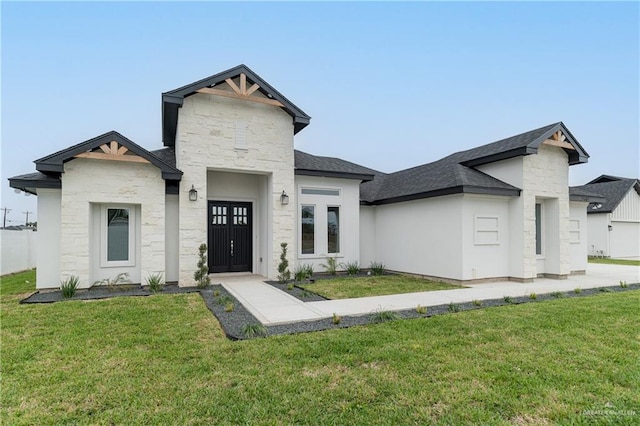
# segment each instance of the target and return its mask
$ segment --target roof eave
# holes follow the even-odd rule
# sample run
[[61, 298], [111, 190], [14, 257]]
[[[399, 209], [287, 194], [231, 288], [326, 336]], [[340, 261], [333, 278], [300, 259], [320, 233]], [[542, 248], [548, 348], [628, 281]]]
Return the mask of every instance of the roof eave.
[[527, 147], [520, 147], [507, 151], [501, 152], [478, 158], [466, 161], [460, 163], [461, 165], [469, 167], [473, 167], [517, 157], [519, 156], [523, 156], [537, 153], [537, 148]]
[[310, 176], [319, 177], [336, 178], [351, 179], [360, 180], [364, 182], [371, 181], [374, 179], [374, 175], [370, 174], [362, 174], [342, 172], [328, 171], [315, 170], [307, 169], [295, 169], [295, 175]]
[[460, 185], [454, 187], [444, 188], [436, 190], [423, 192], [384, 199], [367, 202], [370, 205], [380, 205], [396, 203], [417, 200], [455, 194], [462, 194], [466, 193], [471, 194], [497, 195], [504, 196], [519, 196], [522, 191], [516, 188], [512, 189], [508, 188], [493, 188], [474, 186], [466, 186]]

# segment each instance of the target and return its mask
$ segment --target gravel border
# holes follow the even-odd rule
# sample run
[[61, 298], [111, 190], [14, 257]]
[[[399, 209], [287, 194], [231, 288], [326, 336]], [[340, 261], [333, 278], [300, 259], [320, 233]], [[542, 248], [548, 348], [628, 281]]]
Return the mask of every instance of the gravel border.
[[[203, 289], [191, 287], [182, 288], [175, 285], [165, 285], [162, 291], [155, 294], [174, 294], [199, 293], [210, 311], [218, 320], [226, 336], [231, 340], [243, 340], [285, 334], [293, 334], [345, 328], [384, 322], [383, 316], [390, 311], [377, 310], [363, 315], [341, 316], [338, 324], [333, 324], [333, 318], [265, 326], [221, 285], [215, 284]], [[622, 289], [619, 285], [589, 289], [582, 289], [578, 292], [572, 291], [536, 295], [535, 300], [529, 296], [483, 300], [476, 304], [472, 302], [431, 306], [427, 308], [427, 313], [421, 314], [414, 309], [395, 311], [389, 315], [394, 319], [406, 319], [427, 318], [433, 316], [501, 306], [540, 302], [564, 298], [587, 297], [602, 293], [607, 293], [640, 290], [640, 282]], [[80, 290], [71, 298], [63, 298], [60, 291], [36, 292], [19, 302], [21, 303], [50, 303], [64, 301], [101, 299], [126, 296], [148, 296], [153, 294], [141, 286], [125, 286], [129, 288], [111, 290], [104, 288], [94, 288], [86, 290]], [[274, 282], [266, 282], [292, 295], [304, 291], [297, 286], [292, 290], [286, 290], [287, 285]], [[257, 326], [258, 334], [251, 336], [246, 336], [244, 331], [247, 325]], [[225, 301], [233, 301], [234, 307], [230, 313], [225, 311]], [[312, 301], [307, 296], [303, 301]], [[313, 300], [327, 300], [317, 295], [320, 299]]]

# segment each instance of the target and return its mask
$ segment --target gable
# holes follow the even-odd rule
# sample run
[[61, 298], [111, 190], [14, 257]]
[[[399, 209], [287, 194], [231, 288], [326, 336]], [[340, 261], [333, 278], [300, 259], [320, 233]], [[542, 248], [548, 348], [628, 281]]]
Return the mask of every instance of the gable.
[[112, 161], [146, 163], [152, 164], [161, 169], [163, 179], [180, 181], [183, 173], [176, 168], [117, 132], [111, 131], [35, 161], [37, 171], [44, 173], [64, 173], [64, 163], [77, 158], [87, 158], [105, 161]]
[[281, 108], [292, 117], [295, 135], [310, 123], [310, 117], [264, 80], [245, 65], [240, 65], [230, 69], [171, 91], [162, 94], [162, 111], [163, 145], [168, 146], [174, 146], [175, 142], [179, 109], [183, 104], [184, 98], [199, 93], [204, 93], [212, 95], [271, 105]]

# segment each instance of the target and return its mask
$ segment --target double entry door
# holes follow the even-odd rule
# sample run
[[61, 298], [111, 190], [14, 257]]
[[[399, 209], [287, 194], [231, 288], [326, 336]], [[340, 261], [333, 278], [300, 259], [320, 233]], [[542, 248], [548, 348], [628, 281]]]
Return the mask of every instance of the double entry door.
[[252, 203], [246, 202], [208, 201], [208, 221], [209, 225], [208, 236], [208, 253], [209, 271], [213, 273], [228, 272], [243, 272], [252, 270]]

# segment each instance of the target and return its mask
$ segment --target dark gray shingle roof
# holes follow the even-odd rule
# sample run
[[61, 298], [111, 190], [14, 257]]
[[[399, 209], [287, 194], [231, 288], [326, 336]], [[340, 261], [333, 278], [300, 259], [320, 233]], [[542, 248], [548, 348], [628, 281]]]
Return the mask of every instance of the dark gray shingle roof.
[[381, 175], [382, 173], [339, 158], [317, 156], [296, 150], [294, 151], [295, 159], [295, 172], [299, 175], [325, 176], [330, 177], [339, 177], [357, 179], [364, 181], [368, 181], [373, 180], [376, 175]]
[[11, 188], [19, 189], [26, 192], [35, 194], [35, 188], [61, 188], [61, 181], [58, 174], [54, 174], [50, 175], [39, 172], [32, 173], [16, 176], [9, 178], [9, 184]]
[[570, 193], [578, 191], [587, 191], [601, 195], [604, 200], [592, 202], [586, 211], [591, 214], [596, 213], [611, 213], [620, 203], [630, 190], [634, 189], [640, 196], [640, 180], [633, 178], [626, 178], [603, 175], [591, 181], [596, 183], [589, 183], [585, 185], [573, 187], [570, 188]]

